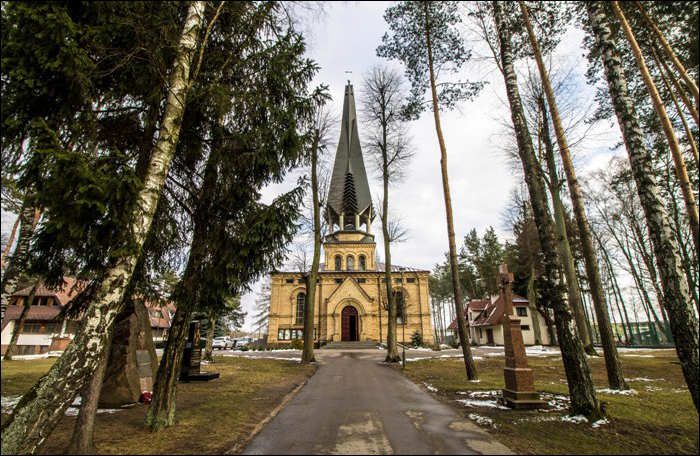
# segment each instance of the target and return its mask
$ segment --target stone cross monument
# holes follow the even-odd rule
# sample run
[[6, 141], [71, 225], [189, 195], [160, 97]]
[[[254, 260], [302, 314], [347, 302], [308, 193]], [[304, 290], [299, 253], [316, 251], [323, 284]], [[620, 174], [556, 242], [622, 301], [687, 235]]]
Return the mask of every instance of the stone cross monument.
[[[503, 264], [499, 267], [501, 291], [505, 307], [505, 314], [502, 321], [505, 347], [505, 366], [504, 370], [505, 386], [503, 393], [503, 398], [507, 406], [517, 409], [528, 409], [547, 408], [547, 403], [539, 399], [539, 394], [534, 388], [534, 380], [533, 373], [528, 364], [521, 329], [521, 320], [513, 313], [512, 292], [513, 274], [508, 273], [507, 265]], [[537, 314], [532, 316], [537, 319]]]

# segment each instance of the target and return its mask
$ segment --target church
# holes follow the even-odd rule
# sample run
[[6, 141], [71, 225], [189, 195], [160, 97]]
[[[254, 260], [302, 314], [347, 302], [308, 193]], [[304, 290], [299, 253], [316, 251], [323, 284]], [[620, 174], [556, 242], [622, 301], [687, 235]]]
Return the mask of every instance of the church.
[[[314, 312], [314, 341], [320, 346], [333, 342], [387, 342], [388, 316], [385, 277], [385, 265], [375, 260], [376, 243], [370, 229], [375, 216], [359, 136], [353, 87], [349, 81], [345, 88], [341, 128], [327, 200], [323, 215], [328, 225], [328, 232], [323, 241], [323, 253], [325, 262], [320, 265]], [[429, 271], [392, 265], [392, 289], [398, 305], [397, 341], [410, 343], [412, 334], [419, 332], [425, 344], [432, 344], [434, 340], [430, 314], [428, 282]], [[306, 292], [304, 274], [298, 271], [279, 271], [271, 274], [271, 288], [268, 344], [278, 346], [287, 345], [294, 339], [303, 339], [304, 304]]]

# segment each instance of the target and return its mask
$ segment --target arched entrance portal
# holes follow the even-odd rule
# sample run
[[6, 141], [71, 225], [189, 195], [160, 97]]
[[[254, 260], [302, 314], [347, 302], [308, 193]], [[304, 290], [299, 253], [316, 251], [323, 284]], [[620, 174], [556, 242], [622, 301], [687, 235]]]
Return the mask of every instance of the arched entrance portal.
[[357, 309], [352, 306], [346, 306], [342, 311], [342, 332], [341, 341], [359, 341], [359, 318]]

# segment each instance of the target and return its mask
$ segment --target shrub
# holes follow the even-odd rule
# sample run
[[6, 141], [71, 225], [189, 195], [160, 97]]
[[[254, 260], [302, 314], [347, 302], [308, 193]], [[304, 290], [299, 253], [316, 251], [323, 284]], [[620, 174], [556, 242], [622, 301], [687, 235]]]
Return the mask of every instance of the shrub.
[[291, 349], [298, 350], [303, 350], [303, 340], [301, 339], [295, 339], [291, 341], [290, 347]]
[[423, 347], [423, 341], [422, 336], [418, 330], [417, 330], [412, 334], [411, 339], [411, 343], [412, 347], [414, 347], [418, 348]]

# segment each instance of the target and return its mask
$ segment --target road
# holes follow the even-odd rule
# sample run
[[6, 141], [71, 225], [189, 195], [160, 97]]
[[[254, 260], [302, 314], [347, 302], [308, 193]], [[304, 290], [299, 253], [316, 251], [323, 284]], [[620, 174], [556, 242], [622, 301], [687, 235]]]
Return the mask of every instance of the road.
[[[513, 454], [508, 449], [471, 421], [459, 414], [456, 410], [422, 390], [390, 366], [383, 364], [384, 350], [366, 350], [348, 351], [320, 350], [315, 352], [320, 368], [306, 385], [246, 448], [242, 454]], [[294, 352], [283, 352], [275, 354], [280, 357], [293, 358]]]

